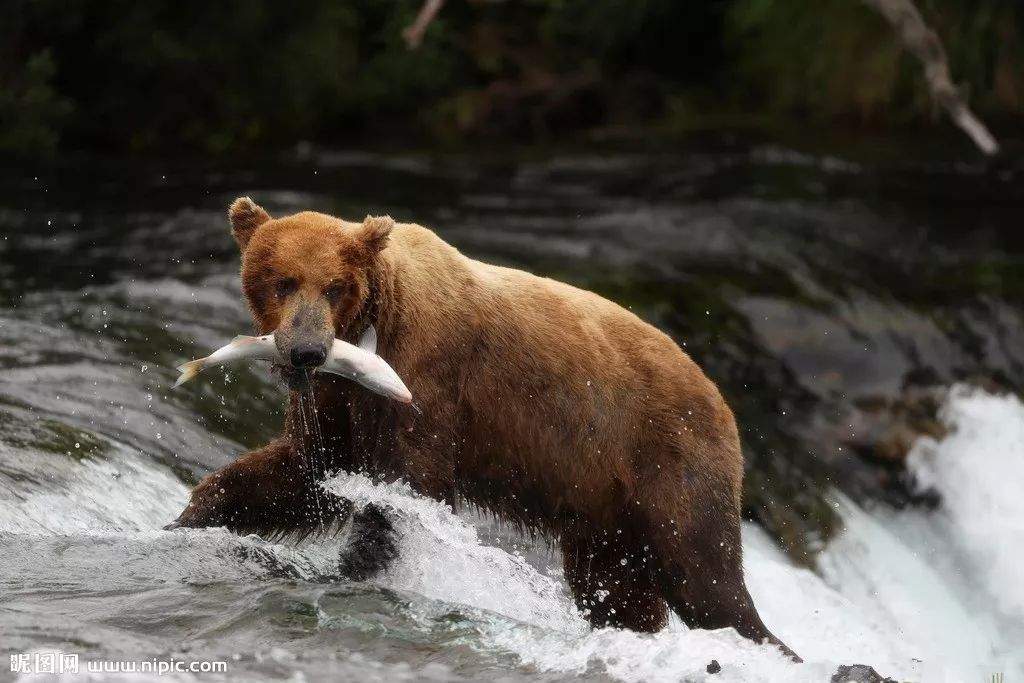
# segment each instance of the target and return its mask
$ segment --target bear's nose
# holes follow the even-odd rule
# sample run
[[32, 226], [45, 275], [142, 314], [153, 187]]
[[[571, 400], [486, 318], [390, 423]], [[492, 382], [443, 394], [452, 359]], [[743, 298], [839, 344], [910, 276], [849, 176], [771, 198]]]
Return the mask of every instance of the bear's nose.
[[326, 359], [326, 350], [324, 346], [319, 344], [304, 344], [295, 346], [290, 353], [290, 358], [292, 366], [298, 368], [310, 368], [322, 365]]

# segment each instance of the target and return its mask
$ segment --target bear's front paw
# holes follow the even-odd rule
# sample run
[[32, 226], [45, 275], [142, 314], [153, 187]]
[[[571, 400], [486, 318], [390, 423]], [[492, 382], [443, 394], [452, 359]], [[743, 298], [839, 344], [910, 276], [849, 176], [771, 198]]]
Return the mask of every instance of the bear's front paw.
[[382, 510], [375, 506], [368, 506], [353, 516], [352, 527], [348, 542], [341, 552], [339, 559], [339, 571], [342, 576], [354, 581], [364, 581], [373, 577], [384, 571], [398, 555], [398, 546], [397, 535], [390, 521]]

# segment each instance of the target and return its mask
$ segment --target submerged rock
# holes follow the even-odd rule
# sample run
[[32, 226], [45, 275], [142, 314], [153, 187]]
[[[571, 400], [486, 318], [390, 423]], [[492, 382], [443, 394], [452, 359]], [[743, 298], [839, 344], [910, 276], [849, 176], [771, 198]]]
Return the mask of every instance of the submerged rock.
[[853, 665], [841, 665], [831, 679], [831, 683], [897, 683], [895, 679], [884, 677], [868, 665], [855, 664]]

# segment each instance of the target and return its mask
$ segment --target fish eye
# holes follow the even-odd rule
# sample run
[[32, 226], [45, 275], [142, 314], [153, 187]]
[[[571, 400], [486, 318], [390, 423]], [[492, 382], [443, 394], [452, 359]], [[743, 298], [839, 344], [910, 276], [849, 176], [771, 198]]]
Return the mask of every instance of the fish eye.
[[295, 280], [290, 278], [286, 278], [278, 281], [275, 285], [275, 295], [280, 298], [284, 298], [294, 292], [297, 288], [297, 284]]

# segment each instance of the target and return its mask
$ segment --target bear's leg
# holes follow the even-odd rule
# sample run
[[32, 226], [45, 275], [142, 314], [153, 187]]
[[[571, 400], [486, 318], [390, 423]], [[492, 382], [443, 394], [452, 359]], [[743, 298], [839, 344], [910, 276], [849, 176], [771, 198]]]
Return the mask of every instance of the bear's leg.
[[282, 438], [260, 449], [247, 453], [204, 478], [193, 490], [189, 504], [177, 519], [164, 528], [225, 526], [236, 533], [278, 536], [294, 532], [302, 535], [314, 532], [349, 512], [349, 502], [321, 491], [304, 467], [302, 459], [296, 456], [286, 439]]
[[561, 540], [565, 576], [578, 608], [595, 627], [612, 626], [642, 632], [653, 632], [661, 629], [667, 621], [667, 609], [660, 591], [654, 582], [650, 565], [632, 546], [622, 542], [621, 537], [613, 532], [588, 535], [564, 534]]
[[[743, 573], [739, 514], [734, 506], [723, 500], [704, 500], [700, 507], [693, 505], [701, 499], [694, 497], [679, 497], [678, 492], [667, 506], [672, 512], [656, 513], [648, 517], [647, 525], [651, 543], [652, 561], [659, 565], [658, 580], [667, 603], [690, 628], [713, 629], [732, 627], [741, 635], [757, 642], [768, 641], [779, 646], [794, 659], [799, 659], [794, 652], [771, 633], [760, 618], [745, 584]], [[663, 503], [656, 500], [648, 509], [658, 510]]]
[[383, 509], [375, 505], [368, 505], [353, 514], [351, 531], [348, 542], [341, 552], [339, 567], [341, 575], [356, 581], [362, 581], [373, 577], [386, 569], [398, 554], [397, 534], [389, 518]]

